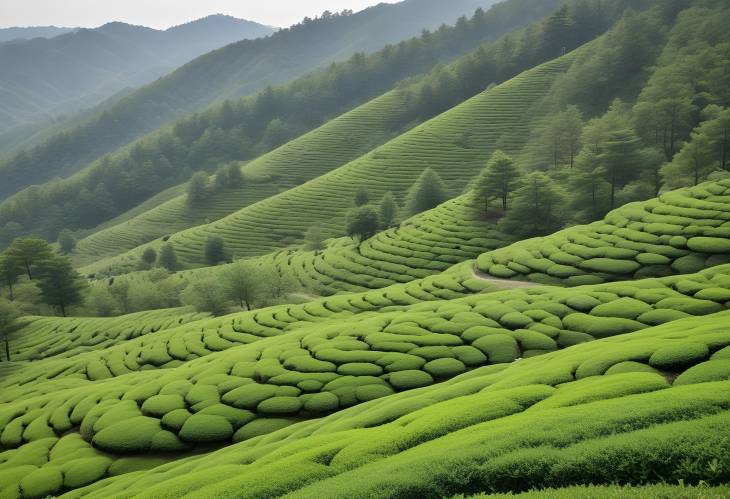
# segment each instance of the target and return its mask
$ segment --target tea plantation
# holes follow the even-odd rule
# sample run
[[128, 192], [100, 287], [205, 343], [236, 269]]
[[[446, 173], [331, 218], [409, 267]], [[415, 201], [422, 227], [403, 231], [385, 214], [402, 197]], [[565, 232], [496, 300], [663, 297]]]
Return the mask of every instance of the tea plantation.
[[[323, 368], [328, 361], [309, 357], [298, 389], [285, 382], [286, 373], [275, 374], [266, 358], [260, 360], [279, 383], [266, 399], [264, 385], [236, 384], [216, 364], [230, 366], [240, 374], [254, 363], [243, 361], [247, 347], [229, 360], [236, 349], [193, 362], [178, 375], [155, 376], [159, 382], [141, 381], [142, 373], [61, 394], [32, 398], [35, 409], [16, 407], [1, 436], [4, 447], [18, 447], [0, 454], [5, 495], [35, 497], [89, 485], [104, 476], [118, 476], [67, 496], [177, 497], [191, 492], [200, 497], [271, 497], [287, 493], [298, 497], [401, 496], [417, 490], [430, 495], [527, 490], [531, 488], [615, 482], [638, 484], [681, 479], [722, 483], [730, 473], [727, 440], [719, 438], [728, 422], [730, 368], [725, 360], [730, 342], [726, 329], [730, 316], [725, 312], [700, 319], [693, 318], [584, 344], [529, 359], [470, 370], [454, 369], [458, 358], [441, 355], [452, 365], [411, 370], [387, 369], [407, 357], [385, 364], [385, 374], [377, 375], [367, 362], [349, 368], [354, 372], [342, 374]], [[346, 361], [366, 360], [368, 350], [346, 349], [358, 340], [351, 336], [319, 350], [324, 360], [334, 350]], [[332, 411], [336, 399], [362, 404], [321, 419], [308, 420], [303, 414]], [[133, 472], [161, 464], [173, 452], [187, 457], [150, 472]], [[423, 388], [428, 371], [451, 380]], [[242, 442], [208, 454], [211, 442]], [[326, 377], [339, 381], [322, 392], [313, 388]], [[316, 343], [313, 336], [296, 333], [303, 347]], [[467, 347], [460, 352], [473, 348], [489, 359], [498, 349]], [[515, 338], [497, 330], [480, 338]], [[277, 338], [259, 343], [266, 352], [281, 339]], [[76, 426], [80, 429], [59, 437], [55, 432]], [[292, 356], [289, 366], [302, 362], [306, 357]], [[510, 359], [515, 346], [501, 349]], [[287, 474], [272, 473], [286, 466]], [[380, 359], [399, 357], [380, 354]]]
[[[534, 123], [533, 118], [540, 113], [541, 100], [547, 95], [555, 79], [569, 68], [573, 57], [573, 53], [528, 71], [509, 81], [490, 89], [437, 117], [411, 130], [356, 160], [297, 187], [244, 208], [218, 221], [176, 233], [168, 239], [174, 245], [183, 264], [189, 266], [203, 266], [203, 248], [208, 236], [218, 236], [223, 238], [228, 249], [234, 256], [249, 256], [262, 255], [302, 239], [304, 235], [303, 227], [320, 224], [326, 233], [333, 236], [341, 236], [344, 232], [345, 217], [356, 191], [364, 187], [373, 200], [379, 200], [388, 191], [393, 192], [400, 201], [424, 169], [430, 167], [439, 173], [452, 191], [459, 192], [481, 169], [493, 151], [498, 147], [510, 151], [518, 150], [528, 136]], [[138, 261], [144, 245], [131, 253], [84, 269], [84, 271], [98, 271], [121, 262]], [[268, 223], [272, 218], [277, 220], [275, 227]]]

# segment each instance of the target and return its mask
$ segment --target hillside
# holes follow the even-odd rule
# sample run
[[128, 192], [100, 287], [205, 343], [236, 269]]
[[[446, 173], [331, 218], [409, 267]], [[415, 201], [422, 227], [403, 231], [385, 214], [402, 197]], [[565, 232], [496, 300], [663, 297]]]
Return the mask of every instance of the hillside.
[[[510, 37], [504, 37], [492, 43], [486, 43], [446, 67], [437, 67], [431, 74], [412, 83], [400, 83], [396, 88], [340, 117], [329, 121], [317, 129], [285, 144], [247, 164], [243, 171], [252, 180], [242, 189], [218, 189], [193, 208], [187, 204], [185, 195], [136, 216], [123, 216], [119, 225], [103, 224], [102, 230], [80, 240], [73, 257], [80, 264], [117, 254], [148, 241], [209, 221], [221, 218], [267, 197], [270, 188], [284, 191], [344, 165], [419, 123], [432, 117], [483, 89], [488, 81], [499, 83], [514, 76], [523, 66], [532, 64], [521, 50], [505, 56], [500, 47], [510, 43]], [[451, 81], [456, 75], [465, 73], [479, 75], [470, 80], [469, 88], [455, 94]], [[475, 29], [476, 18], [455, 30]], [[553, 58], [551, 52], [544, 52], [537, 60]], [[484, 19], [492, 19], [496, 13], [489, 11]], [[516, 33], [525, 37], [530, 29]], [[220, 209], [224, 206], [230, 208], [227, 212]]]
[[[540, 0], [508, 0], [447, 26], [367, 54], [361, 53], [249, 96], [224, 101], [161, 128], [61, 179], [26, 189], [0, 202], [0, 499], [416, 498], [541, 499], [720, 499], [730, 495], [730, 36], [730, 8], [725, 0], [570, 0], [560, 5]], [[302, 53], [332, 54], [346, 45], [316, 49], [320, 34], [349, 26], [359, 44], [358, 26], [391, 32], [411, 25], [396, 17], [432, 0], [410, 0], [307, 21], [258, 41], [243, 41], [198, 59], [202, 66], [242, 48], [298, 38]], [[225, 78], [216, 84], [185, 82], [194, 92], [226, 87]]]
[[111, 23], [95, 29], [80, 29], [60, 36], [37, 38], [25, 41], [17, 41], [0, 46], [0, 64], [5, 69], [0, 77], [0, 134], [9, 132], [12, 128], [37, 122], [47, 122], [61, 115], [72, 114], [80, 109], [92, 107], [127, 87], [136, 88], [151, 82], [193, 59], [210, 51], [240, 40], [257, 38], [270, 35], [274, 30], [259, 24], [224, 16], [212, 16], [163, 31], [120, 23]]
[[[79, 170], [102, 155], [113, 151], [165, 124], [206, 108], [217, 101], [254, 94], [270, 86], [284, 83], [332, 62], [346, 60], [355, 53], [376, 51], [389, 43], [396, 43], [419, 34], [422, 30], [435, 28], [445, 22], [453, 24], [460, 15], [472, 15], [476, 7], [492, 5], [492, 0], [459, 0], [448, 5], [434, 0], [409, 0], [396, 4], [382, 4], [354, 14], [329, 16], [305, 22], [277, 32], [271, 37], [239, 42], [207, 54], [185, 65], [163, 78], [138, 90], [99, 114], [93, 115], [73, 129], [64, 130], [29, 151], [23, 151], [1, 166], [0, 196], [6, 197], [29, 185], [42, 183], [58, 176], [67, 176]], [[508, 30], [514, 25], [508, 18], [502, 29]], [[538, 17], [545, 10], [537, 10]]]
[[0, 28], [0, 43], [8, 42], [18, 40], [26, 40], [36, 38], [50, 38], [73, 31], [77, 28], [73, 28], [50, 26], [36, 26], [34, 27], [18, 27]]

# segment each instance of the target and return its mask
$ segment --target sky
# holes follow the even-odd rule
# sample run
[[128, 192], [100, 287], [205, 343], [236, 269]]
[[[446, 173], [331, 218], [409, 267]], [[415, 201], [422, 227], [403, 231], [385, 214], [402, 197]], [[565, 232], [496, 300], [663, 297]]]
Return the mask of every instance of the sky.
[[0, 28], [14, 26], [41, 26], [50, 25], [74, 27], [96, 27], [111, 21], [118, 21], [161, 29], [180, 24], [212, 14], [221, 13], [274, 26], [285, 27], [300, 21], [306, 16], [313, 17], [328, 9], [333, 12], [349, 9], [356, 11], [381, 2], [394, 3], [398, 0], [0, 0]]

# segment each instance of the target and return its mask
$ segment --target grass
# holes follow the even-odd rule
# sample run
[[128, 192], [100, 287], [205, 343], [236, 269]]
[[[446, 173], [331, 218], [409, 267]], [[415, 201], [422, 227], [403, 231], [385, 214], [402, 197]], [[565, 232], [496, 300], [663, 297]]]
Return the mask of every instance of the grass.
[[[518, 150], [529, 133], [531, 120], [540, 113], [540, 103], [557, 77], [569, 68], [573, 56], [569, 55], [530, 70], [511, 80], [488, 90], [439, 116], [417, 127], [350, 163], [297, 187], [249, 206], [216, 222], [173, 234], [170, 240], [175, 246], [182, 262], [188, 267], [203, 265], [203, 246], [208, 236], [215, 235], [225, 238], [226, 246], [234, 256], [262, 255], [300, 241], [309, 225], [320, 224], [328, 236], [343, 235], [346, 211], [351, 207], [355, 192], [361, 188], [367, 189], [372, 199], [378, 200], [388, 191], [392, 191], [401, 201], [407, 190], [427, 166], [439, 172], [453, 192], [460, 192], [466, 184], [484, 165], [492, 151], [499, 147], [510, 152]], [[124, 262], [138, 261], [143, 246], [127, 254], [92, 267], [87, 267], [85, 271], [99, 271]], [[277, 219], [276, 227], [267, 222], [272, 219]]]
[[[272, 497], [287, 494], [292, 497], [373, 497], [448, 496], [462, 493], [522, 491], [538, 488], [617, 483], [636, 485], [703, 481], [718, 485], [727, 479], [730, 467], [727, 439], [719, 438], [729, 421], [730, 383], [724, 375], [693, 385], [674, 383], [688, 370], [725, 358], [730, 339], [726, 329], [728, 313], [693, 318], [585, 344], [514, 363], [480, 367], [442, 383], [378, 398], [323, 418], [304, 420], [278, 415], [252, 429], [245, 408], [217, 418], [197, 416], [220, 404], [214, 403], [186, 418], [184, 425], [195, 418], [196, 438], [214, 439], [229, 435], [228, 428], [250, 428], [249, 438], [214, 452], [194, 455], [176, 439], [171, 417], [161, 423], [155, 417], [134, 414], [141, 410], [134, 400], [158, 390], [141, 381], [125, 393], [121, 386], [142, 378], [140, 373], [72, 392], [57, 393], [22, 403], [39, 405], [34, 418], [18, 415], [2, 433], [15, 428], [42, 437], [0, 455], [0, 473], [6, 473], [4, 493], [35, 481], [25, 478], [39, 469], [49, 476], [46, 494], [73, 489], [76, 483], [95, 483], [66, 497], [224, 497]], [[98, 405], [87, 403], [84, 416], [75, 408], [70, 417], [80, 421], [80, 434], [92, 438], [98, 448], [114, 447], [115, 437], [134, 427], [135, 439], [125, 438], [126, 451], [107, 452], [92, 448], [74, 431], [60, 438], [44, 435], [33, 422], [54, 406], [67, 410], [64, 400], [79, 398], [93, 389], [104, 399]], [[709, 353], [684, 371], [657, 370], [649, 361], [655, 352], [679, 343], [704, 344]], [[200, 377], [233, 351], [189, 364], [183, 371]], [[188, 398], [191, 386], [168, 383], [163, 390], [170, 401]], [[54, 471], [82, 468], [87, 472], [60, 488]], [[159, 466], [166, 454], [148, 450], [150, 445], [168, 449], [177, 444], [180, 460]], [[607, 368], [630, 361], [646, 368], [612, 375]], [[100, 473], [117, 477], [95, 482]], [[150, 470], [117, 475], [115, 471]]]

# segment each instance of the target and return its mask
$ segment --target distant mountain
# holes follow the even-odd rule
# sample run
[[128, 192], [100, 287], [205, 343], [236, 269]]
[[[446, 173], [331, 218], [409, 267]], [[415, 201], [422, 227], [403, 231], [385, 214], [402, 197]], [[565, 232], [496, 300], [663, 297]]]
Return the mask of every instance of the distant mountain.
[[33, 27], [13, 27], [0, 29], [0, 43], [18, 40], [27, 40], [35, 38], [50, 38], [71, 32], [77, 30], [78, 28], [61, 27], [51, 26], [35, 26]]
[[[445, 23], [454, 23], [461, 15], [471, 16], [477, 8], [491, 6], [496, 0], [408, 0], [395, 4], [380, 4], [357, 13], [327, 15], [314, 20], [310, 19], [288, 29], [283, 29], [264, 39], [241, 41], [199, 57], [170, 74], [136, 91], [80, 123], [76, 122], [33, 148], [0, 164], [0, 199], [32, 184], [44, 182], [58, 176], [65, 177], [79, 170], [104, 154], [110, 152], [175, 119], [201, 110], [222, 99], [254, 94], [268, 86], [284, 83], [332, 62], [345, 60], [358, 52], [374, 52], [387, 44], [402, 41], [420, 33], [425, 29], [434, 29]], [[27, 158], [33, 158], [27, 168]]]
[[127, 87], [138, 87], [156, 79], [197, 56], [236, 41], [270, 35], [274, 29], [253, 22], [236, 19], [228, 16], [215, 15], [163, 31], [120, 23], [110, 23], [95, 29], [81, 29], [51, 38], [36, 38], [0, 44], [0, 116], [0, 134], [15, 127], [48, 120], [60, 114], [73, 113], [83, 108], [92, 107]]

